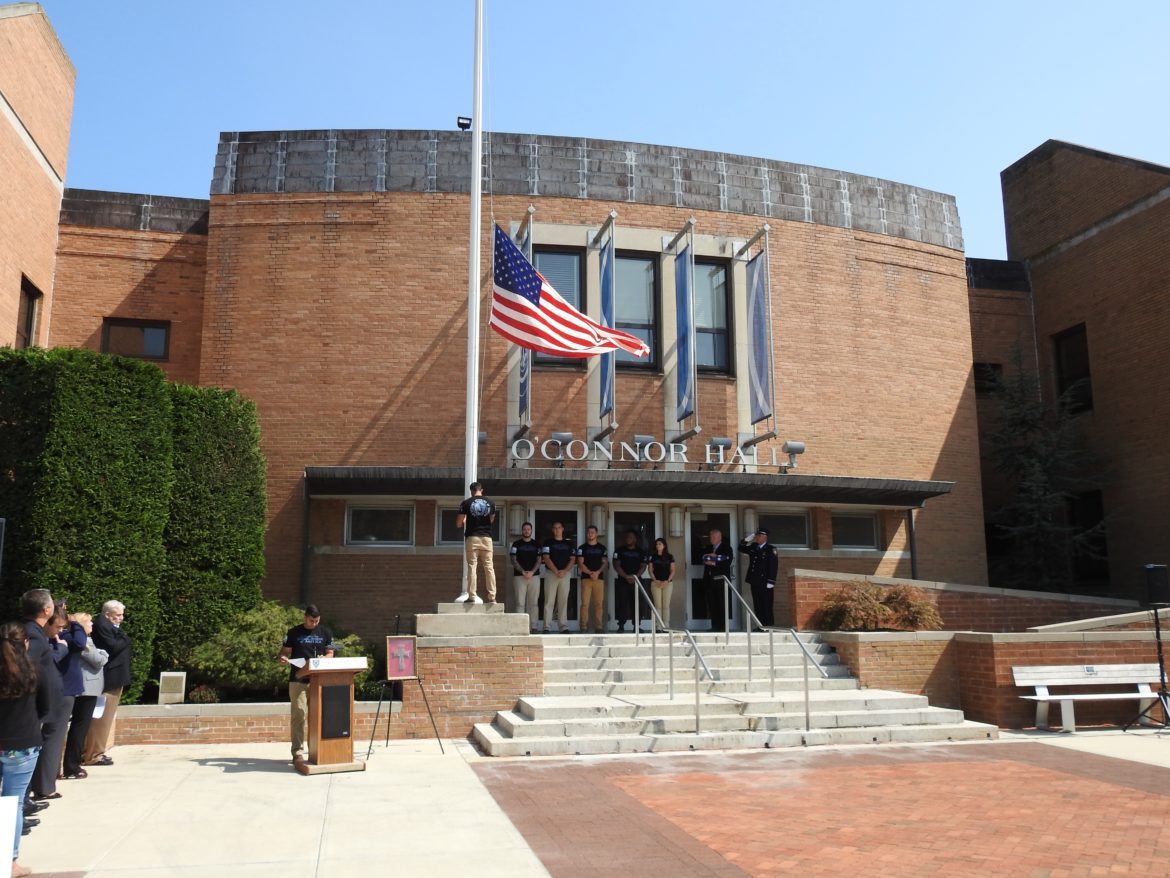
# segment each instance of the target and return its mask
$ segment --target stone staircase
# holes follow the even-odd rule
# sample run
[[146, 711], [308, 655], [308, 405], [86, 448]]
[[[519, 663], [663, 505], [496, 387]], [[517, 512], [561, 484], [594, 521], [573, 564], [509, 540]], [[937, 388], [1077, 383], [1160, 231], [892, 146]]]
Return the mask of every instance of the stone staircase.
[[767, 636], [752, 635], [752, 679], [749, 683], [747, 636], [736, 632], [726, 644], [723, 634], [694, 635], [714, 679], [699, 678], [700, 728], [696, 732], [694, 658], [689, 644], [676, 634], [674, 649], [674, 698], [669, 697], [666, 636], [658, 637], [657, 682], [652, 682], [650, 636], [614, 635], [544, 635], [545, 694], [521, 698], [513, 710], [499, 712], [493, 722], [476, 724], [473, 737], [484, 753], [494, 756], [572, 755], [806, 746], [823, 744], [900, 743], [997, 738], [995, 726], [965, 721], [961, 711], [931, 707], [924, 696], [862, 688], [818, 635], [800, 635], [829, 677], [809, 668], [810, 731], [805, 728], [803, 653], [790, 634], [775, 634], [775, 696], [771, 695]]

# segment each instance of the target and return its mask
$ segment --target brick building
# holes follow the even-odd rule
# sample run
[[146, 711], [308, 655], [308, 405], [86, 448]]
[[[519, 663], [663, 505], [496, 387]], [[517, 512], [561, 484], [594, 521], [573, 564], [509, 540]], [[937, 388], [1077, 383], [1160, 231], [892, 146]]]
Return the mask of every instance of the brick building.
[[75, 80], [75, 70], [38, 3], [23, 3], [0, 7], [0, 344], [21, 347], [46, 344], [52, 311], [59, 210], [65, 178]]
[[[513, 231], [530, 215], [535, 262], [590, 315], [599, 315], [599, 250], [590, 243], [614, 210], [618, 317], [652, 342], [650, 364], [617, 363], [615, 432], [600, 441], [598, 361], [571, 363], [538, 357], [532, 368], [532, 428], [518, 438], [516, 350], [483, 327], [480, 476], [501, 508], [498, 569], [505, 574], [504, 549], [527, 518], [541, 534], [558, 518], [577, 541], [591, 522], [613, 548], [628, 528], [668, 539], [680, 564], [673, 616], [700, 628], [709, 625], [697, 558], [708, 529], [718, 526], [735, 541], [761, 523], [770, 528], [786, 569], [796, 567], [983, 583], [985, 572], [967, 282], [954, 199], [906, 185], [776, 161], [627, 143], [491, 134], [483, 240], [490, 243], [491, 219]], [[288, 601], [314, 599], [358, 631], [380, 631], [456, 592], [462, 545], [452, 521], [465, 488], [462, 473], [469, 135], [454, 131], [310, 131], [222, 135], [208, 202], [68, 190], [62, 207], [58, 307], [52, 343], [100, 347], [153, 358], [175, 379], [235, 387], [258, 402], [269, 467], [268, 595]], [[768, 222], [777, 436], [756, 443], [747, 410], [746, 269], [738, 250]], [[699, 332], [705, 335], [698, 386], [701, 434], [683, 440], [673, 411], [676, 382], [674, 256], [663, 246], [694, 216]], [[790, 471], [783, 441], [802, 440], [807, 448]]]
[[[1087, 490], [1070, 501], [1069, 519], [1083, 528], [1105, 520], [1106, 558], [1076, 570], [1081, 583], [1121, 596], [1145, 599], [1143, 564], [1170, 562], [1170, 447], [1164, 437], [1170, 418], [1170, 264], [1166, 246], [1170, 238], [1170, 168], [1057, 141], [1048, 141], [1002, 172], [1008, 261], [970, 260], [973, 345], [977, 369], [992, 370], [1010, 362], [1013, 345], [1024, 353], [1024, 368], [1040, 373], [1037, 392], [1050, 400], [1072, 387], [1076, 424], [1095, 463], [1093, 477], [1099, 487]], [[989, 509], [1002, 488], [985, 468], [984, 483]]]

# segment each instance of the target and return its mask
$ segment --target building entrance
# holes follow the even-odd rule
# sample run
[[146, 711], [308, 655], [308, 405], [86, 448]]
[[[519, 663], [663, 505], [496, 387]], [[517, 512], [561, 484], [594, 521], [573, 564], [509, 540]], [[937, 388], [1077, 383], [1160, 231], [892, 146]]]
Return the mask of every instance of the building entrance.
[[[733, 529], [735, 525], [735, 517], [730, 509], [725, 511], [705, 509], [701, 511], [692, 510], [688, 517], [689, 540], [686, 573], [688, 583], [687, 596], [688, 600], [687, 613], [690, 628], [694, 630], [722, 629], [723, 604], [724, 594], [717, 590], [717, 584], [710, 583], [704, 576], [705, 567], [702, 558], [705, 547], [710, 543], [710, 531], [717, 529], [722, 533], [723, 542], [735, 549], [737, 548], [737, 534]], [[731, 630], [736, 630], [740, 625], [742, 613], [739, 603], [732, 598], [731, 617]], [[732, 566], [732, 582], [736, 583], [736, 572], [739, 566], [736, 561]], [[718, 617], [713, 626], [712, 616]]]
[[[627, 533], [633, 533], [644, 560], [653, 549], [654, 541], [662, 532], [662, 508], [655, 506], [641, 507], [623, 507], [613, 509], [608, 544], [612, 565], [615, 552], [627, 545]], [[607, 603], [610, 609], [610, 617], [615, 622], [628, 621], [625, 631], [632, 631], [634, 594], [629, 592], [630, 587], [622, 581], [617, 581], [615, 573], [610, 579], [610, 584], [607, 590]], [[641, 600], [639, 617], [644, 623], [643, 627], [649, 628], [652, 615], [645, 600]]]

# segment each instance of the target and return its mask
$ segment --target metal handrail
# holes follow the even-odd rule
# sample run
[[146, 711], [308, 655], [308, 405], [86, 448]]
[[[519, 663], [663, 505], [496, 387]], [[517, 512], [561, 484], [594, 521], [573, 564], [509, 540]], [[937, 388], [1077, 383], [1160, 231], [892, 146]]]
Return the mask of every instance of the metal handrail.
[[811, 731], [810, 689], [809, 682], [809, 667], [810, 663], [816, 667], [824, 679], [829, 679], [829, 674], [815, 659], [801, 640], [795, 628], [789, 628], [789, 632], [801, 650], [803, 655], [804, 687], [805, 716], [806, 722], [806, 731]]
[[666, 626], [646, 589], [640, 576], [635, 576], [634, 580], [638, 590], [635, 594], [635, 637], [640, 640], [640, 603], [637, 599], [639, 594], [645, 597], [653, 618], [657, 623], [651, 633], [652, 651], [652, 682], [656, 682], [656, 639], [659, 629], [668, 635], [669, 652], [669, 698], [674, 700], [673, 654], [674, 642], [673, 634], [681, 633], [690, 642], [695, 658], [695, 734], [701, 733], [701, 715], [700, 666], [708, 679], [713, 682], [714, 678], [702, 652], [692, 634], [687, 628], [675, 629]]
[[[726, 598], [728, 594], [734, 595], [739, 601], [747, 615], [755, 622], [755, 627], [767, 630], [769, 640], [770, 676], [770, 696], [775, 698], [775, 657], [773, 627], [765, 629], [753, 610], [735, 587], [728, 576], [721, 574], [718, 578], [723, 580], [725, 591], [725, 644], [730, 644], [730, 603]], [[754, 630], [751, 625], [745, 624], [747, 641], [748, 683], [752, 684], [753, 678], [751, 636]]]

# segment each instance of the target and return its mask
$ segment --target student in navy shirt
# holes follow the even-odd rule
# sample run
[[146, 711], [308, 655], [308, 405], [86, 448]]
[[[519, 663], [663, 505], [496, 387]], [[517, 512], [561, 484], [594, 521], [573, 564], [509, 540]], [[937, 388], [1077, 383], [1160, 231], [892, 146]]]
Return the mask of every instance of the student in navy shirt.
[[580, 572], [581, 592], [581, 628], [596, 633], [602, 633], [604, 629], [603, 613], [605, 588], [605, 573], [608, 565], [607, 548], [598, 541], [598, 529], [591, 525], [586, 529], [586, 542], [577, 548], [577, 565]]
[[546, 540], [542, 549], [543, 562], [549, 575], [545, 577], [544, 630], [547, 634], [553, 629], [554, 609], [560, 632], [568, 633], [567, 610], [571, 576], [574, 563], [574, 554], [573, 545], [565, 536], [563, 523], [558, 521], [552, 525], [553, 537]]
[[278, 658], [281, 663], [289, 664], [290, 724], [291, 748], [294, 764], [307, 758], [308, 704], [308, 682], [299, 676], [303, 669], [291, 664], [290, 659], [307, 659], [334, 656], [331, 648], [332, 634], [328, 628], [320, 624], [321, 614], [316, 605], [310, 604], [304, 608], [303, 623], [288, 630]]
[[652, 579], [650, 592], [656, 609], [661, 617], [664, 626], [670, 627], [670, 606], [676, 566], [674, 558], [669, 552], [666, 540], [658, 537], [655, 541], [654, 550], [649, 559], [649, 565]]
[[529, 616], [531, 633], [537, 633], [539, 625], [538, 602], [541, 583], [539, 574], [542, 555], [542, 546], [532, 537], [533, 527], [532, 522], [523, 522], [521, 534], [521, 538], [512, 543], [510, 557], [514, 572], [513, 581], [517, 612], [525, 612]]
[[615, 614], [619, 632], [624, 631], [626, 623], [634, 618], [634, 599], [642, 600], [634, 580], [645, 571], [645, 553], [639, 544], [637, 532], [630, 530], [625, 533], [625, 544], [614, 552], [615, 586]]

